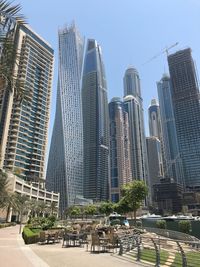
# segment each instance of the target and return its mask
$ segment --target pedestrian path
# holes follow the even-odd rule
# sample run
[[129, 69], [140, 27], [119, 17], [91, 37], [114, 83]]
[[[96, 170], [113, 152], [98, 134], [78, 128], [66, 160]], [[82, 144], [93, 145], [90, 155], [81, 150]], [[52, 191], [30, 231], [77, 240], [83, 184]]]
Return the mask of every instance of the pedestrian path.
[[0, 229], [0, 267], [49, 267], [47, 263], [46, 263], [41, 259], [33, 252], [29, 246], [24, 245], [24, 243], [19, 232], [19, 226], [15, 226], [13, 227], [9, 227]]
[[[138, 267], [142, 264], [133, 261], [133, 259], [128, 260], [115, 254], [113, 255], [109, 253], [103, 253], [95, 254], [91, 253], [84, 248], [77, 247], [73, 248], [62, 248], [61, 243], [57, 244], [41, 245], [35, 244], [29, 245], [25, 245], [22, 238], [19, 234], [19, 226], [9, 227], [0, 229], [0, 267], [109, 267], [107, 266], [116, 267]], [[147, 266], [146, 264], [141, 266]]]

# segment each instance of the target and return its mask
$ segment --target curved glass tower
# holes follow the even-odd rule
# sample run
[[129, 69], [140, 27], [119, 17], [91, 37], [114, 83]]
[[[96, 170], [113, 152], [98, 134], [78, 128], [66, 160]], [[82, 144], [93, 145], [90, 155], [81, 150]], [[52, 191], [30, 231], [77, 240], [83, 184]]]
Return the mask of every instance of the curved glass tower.
[[137, 179], [147, 181], [148, 179], [148, 166], [147, 159], [146, 144], [144, 128], [144, 122], [143, 107], [142, 103], [143, 101], [141, 95], [140, 81], [138, 72], [134, 67], [129, 67], [126, 71], [124, 77], [124, 106], [125, 110], [128, 114], [129, 122], [129, 130], [131, 153], [131, 164], [133, 179]]
[[108, 198], [109, 165], [109, 125], [107, 93], [107, 89], [104, 66], [102, 59], [101, 48], [94, 39], [89, 39], [87, 43], [82, 82], [82, 99], [83, 121], [83, 133], [84, 155], [84, 197], [98, 201], [107, 200]]
[[176, 128], [175, 121], [173, 106], [171, 94], [171, 87], [172, 87], [170, 78], [168, 75], [164, 74], [161, 80], [157, 82], [157, 86], [160, 108], [160, 113], [161, 123], [163, 138], [162, 137], [163, 145], [163, 149], [165, 161], [164, 170], [164, 175], [169, 178], [173, 178], [177, 182], [182, 183], [183, 176], [182, 163], [180, 156], [178, 144]]
[[60, 211], [63, 212], [67, 206], [74, 204], [77, 196], [83, 196], [83, 167], [82, 120], [81, 97], [80, 87], [81, 81], [81, 74], [82, 66], [84, 41], [75, 26], [74, 24], [59, 31], [59, 72], [57, 96], [56, 112], [50, 150], [47, 171], [47, 189], [60, 192]]

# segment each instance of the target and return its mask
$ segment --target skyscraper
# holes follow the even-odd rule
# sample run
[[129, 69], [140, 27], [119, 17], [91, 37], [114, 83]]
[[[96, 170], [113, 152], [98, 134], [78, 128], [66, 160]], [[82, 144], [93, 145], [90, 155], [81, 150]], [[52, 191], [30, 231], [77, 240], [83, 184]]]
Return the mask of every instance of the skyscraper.
[[170, 74], [172, 85], [172, 97], [175, 119], [178, 140], [181, 158], [182, 158], [184, 175], [184, 185], [187, 187], [196, 187], [200, 188], [200, 103], [199, 88], [195, 68], [194, 61], [193, 61], [190, 47], [168, 56], [168, 61]]
[[162, 175], [162, 160], [161, 147], [161, 143], [160, 141], [156, 136], [146, 137], [147, 153], [148, 158], [149, 176], [148, 184], [149, 188], [149, 194], [151, 202], [153, 202], [153, 185], [159, 182]]
[[49, 156], [47, 171], [47, 188], [60, 193], [60, 209], [61, 215], [65, 208], [75, 203], [75, 198], [83, 195], [83, 149], [82, 120], [81, 97], [81, 75], [83, 56], [83, 40], [74, 24], [70, 25], [72, 26], [66, 27], [59, 31], [59, 68], [58, 81], [57, 96], [56, 111]]
[[149, 125], [149, 132], [150, 136], [154, 136], [161, 140], [162, 136], [161, 129], [160, 114], [160, 110], [159, 105], [156, 99], [152, 99], [151, 102], [151, 104], [148, 109]]
[[131, 67], [126, 70], [124, 77], [124, 106], [125, 110], [128, 114], [129, 126], [130, 146], [131, 150], [131, 167], [133, 179], [138, 179], [147, 181], [148, 175], [148, 169], [147, 158], [146, 147], [144, 127], [144, 121], [142, 101], [140, 85], [139, 75], [136, 69]]
[[161, 80], [157, 84], [158, 95], [160, 108], [160, 113], [162, 133], [163, 137], [162, 136], [163, 152], [165, 160], [164, 169], [164, 176], [169, 178], [173, 178], [177, 183], [182, 183], [183, 174], [182, 169], [182, 162], [180, 156], [178, 144], [174, 114], [172, 101], [171, 94], [171, 83], [170, 79], [168, 75], [164, 74]]
[[[14, 70], [17, 77], [15, 89], [8, 92], [8, 90], [2, 91], [1, 99], [0, 124], [3, 128], [1, 132], [0, 144], [1, 148], [1, 166], [12, 171], [18, 168], [21, 170], [21, 176], [25, 179], [35, 180], [36, 178], [44, 179], [45, 161], [47, 142], [47, 135], [49, 119], [49, 112], [51, 88], [52, 83], [53, 61], [53, 56], [54, 52], [50, 45], [28, 27], [28, 26], [21, 25], [17, 27], [14, 40], [16, 45], [19, 56], [15, 65]], [[22, 97], [19, 102], [16, 94], [17, 84], [21, 81], [23, 81], [25, 88], [25, 97]]]
[[132, 180], [132, 175], [130, 161], [130, 148], [129, 131], [128, 116], [127, 112], [125, 112], [123, 107], [123, 103], [120, 98], [116, 97], [111, 100], [109, 104], [109, 108], [110, 130], [110, 197], [112, 202], [118, 202], [120, 198], [121, 194], [120, 195], [121, 186], [126, 184]]
[[84, 154], [84, 196], [89, 199], [93, 199], [95, 201], [108, 200], [109, 167], [109, 119], [108, 112], [107, 89], [105, 73], [101, 50], [100, 46], [97, 44], [96, 40], [89, 39], [87, 43], [82, 82], [82, 99], [83, 121], [83, 132]]

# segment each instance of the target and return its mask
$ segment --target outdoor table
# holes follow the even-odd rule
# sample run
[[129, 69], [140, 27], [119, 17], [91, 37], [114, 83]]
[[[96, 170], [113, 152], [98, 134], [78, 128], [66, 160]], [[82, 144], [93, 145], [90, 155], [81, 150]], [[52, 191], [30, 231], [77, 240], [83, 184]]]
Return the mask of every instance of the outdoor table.
[[70, 233], [66, 233], [64, 236], [63, 243], [63, 245], [65, 240], [66, 242], [66, 246], [73, 246], [71, 247], [81, 246], [81, 239], [82, 241], [83, 234], [76, 234]]

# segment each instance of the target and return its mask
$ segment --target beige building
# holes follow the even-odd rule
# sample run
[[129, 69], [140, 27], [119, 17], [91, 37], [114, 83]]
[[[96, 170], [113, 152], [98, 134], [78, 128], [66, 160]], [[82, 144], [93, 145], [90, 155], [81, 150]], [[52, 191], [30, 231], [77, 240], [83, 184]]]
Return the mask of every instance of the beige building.
[[38, 179], [44, 179], [46, 150], [47, 144], [47, 137], [49, 118], [50, 99], [52, 83], [53, 67], [53, 50], [50, 45], [28, 27], [26, 26], [20, 26], [15, 29], [14, 37], [17, 47], [17, 52], [19, 55], [16, 61], [13, 71], [17, 78], [16, 83], [22, 83], [25, 85], [22, 98], [16, 99], [16, 88], [4, 88], [2, 84], [0, 90], [0, 167], [11, 170], [20, 169], [22, 177], [28, 180]]
[[120, 98], [116, 97], [111, 100], [109, 104], [110, 131], [110, 190], [110, 199], [114, 202], [118, 202], [121, 196], [121, 186], [126, 184], [132, 181], [131, 161], [130, 154], [129, 126], [128, 119], [128, 114], [123, 109], [123, 104]]
[[[54, 193], [42, 188], [39, 183], [37, 183], [27, 182], [15, 175], [11, 173], [8, 173], [8, 190], [10, 193], [14, 193], [28, 196], [29, 199], [41, 202], [45, 202], [46, 204], [50, 206], [52, 202], [55, 202], [57, 207], [59, 207], [59, 193]], [[0, 219], [5, 219], [6, 217], [6, 211], [1, 211], [0, 214]], [[11, 221], [12, 215], [16, 215], [12, 212], [11, 208], [8, 221]]]

